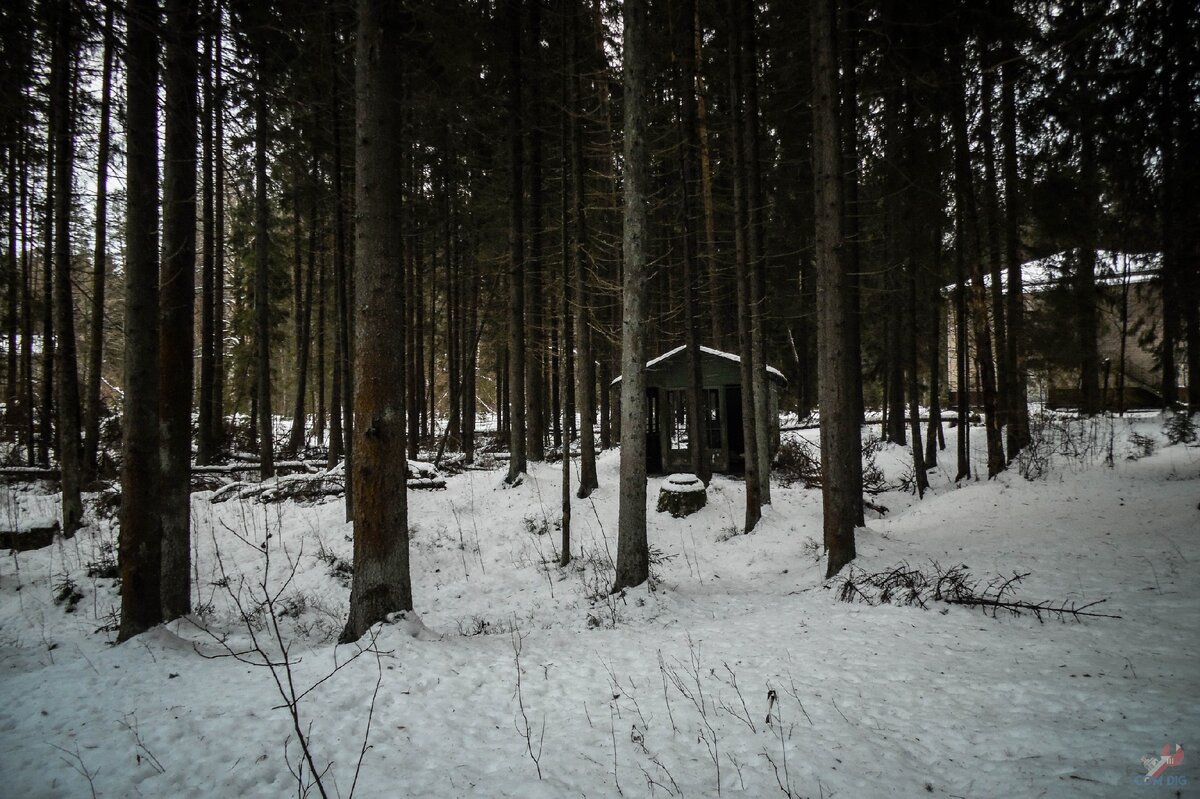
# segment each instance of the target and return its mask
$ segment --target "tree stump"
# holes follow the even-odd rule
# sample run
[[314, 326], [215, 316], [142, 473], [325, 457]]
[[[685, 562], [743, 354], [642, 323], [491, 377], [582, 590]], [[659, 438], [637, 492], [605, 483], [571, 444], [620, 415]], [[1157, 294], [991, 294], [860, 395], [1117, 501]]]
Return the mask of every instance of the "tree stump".
[[685, 517], [701, 509], [706, 505], [707, 497], [705, 484], [693, 474], [672, 474], [665, 479], [660, 489], [657, 507], [658, 512], [668, 512], [675, 518]]

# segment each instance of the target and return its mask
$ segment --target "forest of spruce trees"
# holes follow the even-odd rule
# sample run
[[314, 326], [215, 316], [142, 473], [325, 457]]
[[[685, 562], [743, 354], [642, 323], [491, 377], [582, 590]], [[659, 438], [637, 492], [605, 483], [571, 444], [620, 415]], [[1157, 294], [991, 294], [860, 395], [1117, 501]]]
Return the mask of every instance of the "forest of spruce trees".
[[[1101, 316], [1116, 312], [1099, 251], [1161, 254], [1151, 309], [1121, 322], [1156, 359], [1154, 390], [1163, 407], [1200, 409], [1200, 141], [1200, 15], [1190, 0], [978, 0], [448, 0], [426, 3], [379, 0], [37, 0], [0, 9], [0, 183], [3, 457], [9, 472], [60, 478], [64, 536], [83, 519], [82, 493], [120, 481], [121, 639], [190, 612], [190, 495], [200, 470], [251, 465], [264, 480], [300, 464], [345, 465], [347, 513], [354, 521], [354, 571], [347, 641], [393, 611], [413, 609], [405, 495], [410, 459], [470, 463], [484, 450], [508, 455], [507, 484], [520, 484], [529, 462], [563, 459], [562, 560], [570, 560], [570, 502], [597, 488], [596, 452], [621, 444], [620, 524], [613, 591], [647, 580], [645, 362], [680, 344], [687, 352], [690, 459], [706, 481], [701, 346], [739, 355], [747, 533], [771, 500], [767, 365], [787, 375], [782, 410], [820, 423], [822, 501], [829, 576], [850, 562], [863, 512], [862, 424], [875, 419], [884, 439], [910, 447], [914, 490], [924, 491], [926, 469], [949, 462], [960, 479], [998, 475], [1029, 441], [1030, 360], [1069, 374], [1084, 416], [1123, 410], [1111, 397], [1126, 371], [1099, 351]], [[1029, 323], [1022, 264], [1066, 251], [1053, 299], [1054, 325]], [[986, 444], [986, 475], [972, 475], [966, 424], [953, 454], [942, 451], [941, 426], [977, 414]]]

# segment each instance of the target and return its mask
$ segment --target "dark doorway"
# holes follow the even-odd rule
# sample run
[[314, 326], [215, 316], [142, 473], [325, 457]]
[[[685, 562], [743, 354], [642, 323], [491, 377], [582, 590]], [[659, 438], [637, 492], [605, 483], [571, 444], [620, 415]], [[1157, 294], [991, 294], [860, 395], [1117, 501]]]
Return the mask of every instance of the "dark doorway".
[[729, 445], [729, 461], [730, 471], [734, 473], [743, 473], [745, 467], [742, 403], [742, 394], [740, 385], [726, 385], [725, 390], [726, 406], [727, 434]]
[[660, 435], [660, 414], [659, 389], [651, 388], [646, 391], [647, 424], [646, 429], [646, 464], [647, 472], [653, 474], [661, 474], [663, 470], [662, 447]]

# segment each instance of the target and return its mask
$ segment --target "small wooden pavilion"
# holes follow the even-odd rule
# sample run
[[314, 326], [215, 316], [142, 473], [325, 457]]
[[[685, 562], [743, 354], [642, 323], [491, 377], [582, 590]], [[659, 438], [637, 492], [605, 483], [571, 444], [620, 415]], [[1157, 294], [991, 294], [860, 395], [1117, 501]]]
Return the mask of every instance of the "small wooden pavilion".
[[[658, 474], [690, 471], [687, 406], [688, 383], [687, 358], [684, 346], [679, 346], [651, 360], [646, 364], [647, 426], [646, 452], [648, 474]], [[742, 423], [742, 388], [739, 356], [701, 346], [702, 387], [705, 394], [705, 420], [702, 426], [713, 472], [741, 474], [744, 470], [744, 441]], [[768, 366], [769, 410], [769, 438], [772, 457], [779, 444], [779, 390], [787, 385], [786, 379], [778, 369]], [[620, 385], [620, 376], [611, 385]]]

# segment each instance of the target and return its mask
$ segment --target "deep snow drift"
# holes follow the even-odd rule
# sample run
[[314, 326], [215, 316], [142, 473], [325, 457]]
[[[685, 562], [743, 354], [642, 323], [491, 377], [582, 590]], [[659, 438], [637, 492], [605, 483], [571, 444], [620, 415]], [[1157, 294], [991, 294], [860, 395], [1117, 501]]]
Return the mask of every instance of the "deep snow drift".
[[[953, 431], [924, 501], [896, 489], [875, 498], [890, 511], [858, 532], [859, 567], [875, 572], [903, 562], [921, 569], [962, 564], [978, 579], [1029, 572], [1016, 591], [1020, 599], [1104, 603], [1095, 609], [1122, 617], [1046, 623], [933, 602], [927, 609], [842, 602], [823, 586], [819, 491], [778, 486], [758, 530], [740, 536], [742, 484], [716, 477], [704, 510], [684, 520], [653, 512], [659, 480], [652, 479], [648, 499], [655, 583], [619, 597], [606, 597], [616, 545], [616, 453], [600, 456], [600, 488], [590, 500], [574, 502], [574, 563], [558, 568], [559, 465], [536, 465], [522, 487], [501, 489], [502, 470], [450, 476], [447, 491], [410, 493], [414, 595], [420, 618], [381, 626], [374, 648], [338, 670], [360, 647], [333, 645], [346, 611], [350, 531], [340, 499], [317, 505], [193, 498], [196, 615], [112, 647], [115, 580], [101, 575], [116, 533], [103, 519], [64, 544], [0, 558], [0, 773], [8, 796], [283, 796], [311, 778], [275, 680], [258, 655], [213, 657], [251, 649], [252, 635], [280, 662], [279, 637], [288, 646], [298, 695], [298, 714], [329, 795], [349, 796], [369, 719], [371, 729], [354, 792], [360, 796], [824, 796], [1173, 796], [1200, 781], [1200, 580], [1200, 448], [1165, 444], [1160, 417], [1115, 421], [1115, 463], [1105, 466], [1103, 445], [1053, 460], [1041, 481], [1008, 472], [995, 480], [952, 484]], [[4, 522], [54, 515], [54, 498], [30, 487], [0, 488]], [[1162, 774], [1180, 788], [1136, 786], [1147, 758], [1169, 743], [1197, 753]], [[907, 451], [894, 446], [877, 456], [885, 476], [895, 482], [906, 472]], [[1153, 455], [1141, 447], [1129, 441], [1133, 430], [1156, 441]], [[270, 594], [278, 628], [261, 600]], [[1106, 441], [1107, 421], [1089, 430]]]

